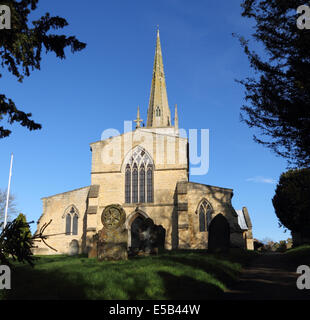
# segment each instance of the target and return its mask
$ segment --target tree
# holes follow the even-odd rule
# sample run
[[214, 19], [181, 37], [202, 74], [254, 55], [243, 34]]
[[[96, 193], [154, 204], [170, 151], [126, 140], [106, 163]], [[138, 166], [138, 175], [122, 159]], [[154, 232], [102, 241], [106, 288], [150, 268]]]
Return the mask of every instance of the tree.
[[[5, 205], [6, 207], [7, 192], [5, 191], [0, 189], [0, 223], [4, 221]], [[12, 194], [11, 193], [9, 197], [8, 214], [8, 221], [11, 217], [12, 219], [17, 213], [15, 198], [16, 197]]]
[[287, 242], [285, 240], [281, 240], [280, 239], [279, 244], [276, 251], [279, 252], [285, 252], [287, 249]]
[[261, 138], [254, 134], [255, 141], [266, 146], [279, 155], [287, 159], [290, 166], [305, 167], [310, 167], [310, 38], [310, 30], [298, 30], [297, 25], [297, 9], [300, 5], [304, 5], [306, 1], [302, 0], [244, 0], [241, 5], [243, 9], [242, 16], [253, 19], [255, 23], [254, 28], [253, 39], [263, 46], [266, 54], [260, 55], [250, 48], [249, 41], [238, 35], [238, 37], [251, 66], [258, 76], [239, 81], [245, 88], [245, 100], [249, 103], [241, 108], [241, 119], [250, 127], [258, 128]]
[[20, 228], [21, 237], [23, 238], [28, 236], [29, 238], [33, 237], [31, 236], [31, 232], [28, 224], [27, 223], [26, 216], [24, 214], [20, 213], [16, 219], [16, 221], [21, 221], [21, 225], [24, 226]]
[[[58, 16], [52, 17], [47, 13], [39, 19], [32, 21], [32, 26], [28, 23], [29, 16], [37, 7], [39, 0], [23, 0], [19, 1], [7, 0], [2, 0], [0, 4], [9, 6], [11, 11], [11, 29], [2, 29], [0, 32], [0, 49], [1, 67], [5, 69], [17, 77], [18, 81], [22, 82], [25, 76], [29, 76], [31, 71], [35, 69], [40, 69], [43, 48], [45, 48], [45, 52], [54, 52], [58, 58], [65, 59], [65, 48], [70, 47], [72, 52], [80, 51], [86, 47], [86, 44], [79, 41], [73, 36], [68, 36], [50, 33], [50, 31], [61, 29], [68, 25], [65, 19]], [[36, 130], [41, 129], [41, 125], [31, 119], [31, 113], [26, 113], [18, 109], [13, 101], [0, 92], [0, 122], [6, 119], [9, 124], [16, 122], [30, 130]], [[11, 130], [0, 125], [0, 139], [11, 135]]]
[[[35, 244], [36, 241], [42, 241], [50, 248], [57, 251], [46, 243], [47, 236], [43, 234], [46, 229], [50, 224], [52, 220], [48, 223], [45, 223], [41, 228], [39, 232], [32, 236], [30, 232], [30, 222], [28, 223], [24, 215], [20, 214], [18, 217], [11, 222], [8, 222], [5, 228], [0, 233], [0, 265], [4, 264], [5, 265], [12, 266], [11, 261], [27, 262], [32, 266], [34, 266], [34, 262], [36, 258], [33, 256], [32, 249], [36, 247]], [[2, 229], [3, 223], [0, 223], [0, 229]]]
[[276, 189], [275, 194], [272, 200], [273, 205], [281, 226], [285, 227], [293, 232], [299, 233], [303, 239], [310, 238], [310, 168], [303, 169], [290, 170], [282, 174]]

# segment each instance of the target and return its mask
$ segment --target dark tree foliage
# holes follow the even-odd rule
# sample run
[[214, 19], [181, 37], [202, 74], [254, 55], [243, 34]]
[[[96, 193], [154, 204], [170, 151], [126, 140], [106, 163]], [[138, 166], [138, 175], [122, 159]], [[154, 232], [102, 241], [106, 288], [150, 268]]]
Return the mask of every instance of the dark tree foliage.
[[[47, 13], [39, 19], [30, 23], [28, 17], [37, 7], [39, 0], [24, 0], [20, 1], [6, 0], [2, 0], [0, 4], [9, 6], [11, 10], [11, 29], [4, 29], [0, 31], [0, 55], [1, 67], [5, 69], [17, 77], [18, 81], [22, 82], [25, 76], [29, 76], [31, 71], [35, 69], [40, 69], [43, 48], [46, 52], [54, 52], [58, 58], [65, 59], [65, 48], [70, 47], [72, 52], [80, 51], [86, 47], [86, 44], [79, 41], [73, 36], [68, 36], [50, 33], [51, 31], [63, 28], [69, 24], [65, 19], [58, 16], [52, 17]], [[31, 118], [31, 113], [26, 113], [18, 109], [13, 101], [0, 92], [0, 122], [6, 119], [10, 125], [16, 122], [30, 130], [34, 130], [41, 129], [41, 125], [35, 122]], [[12, 131], [0, 125], [0, 138], [8, 137]]]
[[246, 122], [249, 127], [257, 127], [262, 137], [253, 136], [255, 141], [268, 147], [277, 154], [287, 159], [290, 166], [306, 167], [310, 166], [310, 40], [310, 30], [301, 30], [297, 28], [297, 8], [301, 5], [310, 3], [304, 0], [244, 0], [242, 4], [243, 11], [242, 16], [255, 20], [253, 39], [264, 46], [266, 56], [261, 56], [249, 48], [249, 41], [239, 36], [238, 37], [245, 52], [249, 59], [251, 67], [256, 71], [257, 76], [239, 81], [245, 88], [245, 97], [248, 104], [243, 106], [241, 110], [241, 119]]
[[294, 232], [300, 232], [303, 237], [310, 237], [310, 169], [308, 168], [302, 169], [290, 170], [282, 174], [276, 189], [275, 195], [272, 201], [277, 216], [281, 225]]
[[[8, 223], [3, 231], [0, 235], [0, 264], [11, 265], [10, 258], [14, 261], [27, 262], [32, 266], [34, 259], [31, 250], [33, 244], [30, 233], [29, 229], [29, 225], [22, 220], [24, 219], [16, 219]], [[25, 230], [28, 228], [28, 231]]]
[[20, 228], [21, 236], [23, 239], [26, 235], [27, 236], [30, 238], [32, 237], [31, 232], [29, 226], [28, 222], [27, 224], [26, 216], [24, 214], [20, 213], [17, 217], [16, 219], [17, 221], [21, 221], [21, 225], [24, 225], [24, 227]]
[[[12, 266], [11, 261], [18, 261], [24, 263], [26, 262], [33, 266], [36, 259], [33, 255], [32, 250], [34, 248], [36, 248], [35, 243], [37, 241], [42, 241], [50, 248], [56, 251], [45, 242], [48, 236], [44, 235], [44, 232], [51, 222], [47, 223], [43, 225], [39, 232], [32, 236], [30, 230], [30, 221], [29, 224], [26, 220], [26, 217], [21, 213], [17, 218], [7, 224], [0, 234], [0, 265], [2, 264]], [[0, 223], [0, 229], [2, 229], [3, 223]]]

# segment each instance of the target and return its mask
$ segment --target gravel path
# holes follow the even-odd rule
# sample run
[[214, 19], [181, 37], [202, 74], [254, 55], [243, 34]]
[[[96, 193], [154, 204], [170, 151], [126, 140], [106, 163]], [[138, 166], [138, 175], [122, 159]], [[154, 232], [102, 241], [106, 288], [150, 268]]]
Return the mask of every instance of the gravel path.
[[243, 270], [240, 280], [233, 288], [224, 294], [224, 299], [233, 300], [299, 300], [310, 299], [310, 290], [301, 290], [297, 289], [296, 282], [298, 275], [296, 273], [297, 265], [289, 265], [285, 260], [285, 256], [280, 253], [269, 253], [258, 256], [252, 261], [251, 265]]

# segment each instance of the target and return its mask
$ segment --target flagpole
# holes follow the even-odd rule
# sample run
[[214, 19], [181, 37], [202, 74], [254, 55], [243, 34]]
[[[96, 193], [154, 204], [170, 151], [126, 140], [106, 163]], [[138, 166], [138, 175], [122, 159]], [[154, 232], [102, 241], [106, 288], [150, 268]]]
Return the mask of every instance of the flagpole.
[[7, 193], [6, 205], [5, 210], [4, 221], [3, 230], [6, 226], [7, 222], [7, 215], [9, 202], [10, 188], [12, 172], [13, 157], [13, 153], [12, 152], [11, 157], [10, 170], [9, 175], [9, 179]]

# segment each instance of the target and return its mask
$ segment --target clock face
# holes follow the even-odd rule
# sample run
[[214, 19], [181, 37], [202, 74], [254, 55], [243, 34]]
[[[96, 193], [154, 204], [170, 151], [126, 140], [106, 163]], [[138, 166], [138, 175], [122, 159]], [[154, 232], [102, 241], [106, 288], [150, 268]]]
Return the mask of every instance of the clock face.
[[121, 207], [116, 205], [110, 205], [105, 208], [102, 214], [101, 220], [106, 229], [115, 229], [122, 225], [124, 223], [125, 219], [125, 213]]

